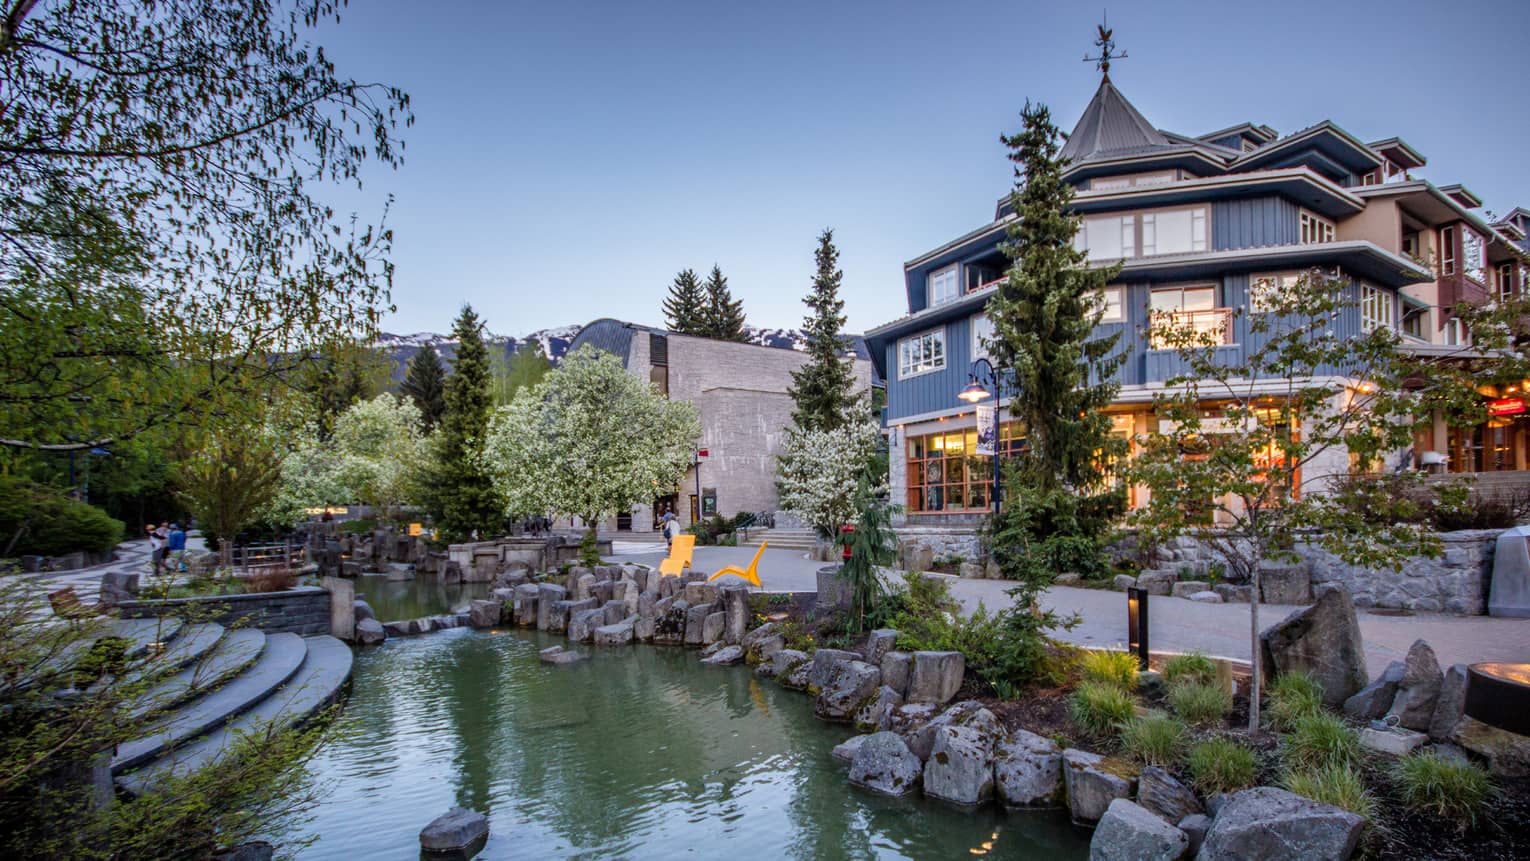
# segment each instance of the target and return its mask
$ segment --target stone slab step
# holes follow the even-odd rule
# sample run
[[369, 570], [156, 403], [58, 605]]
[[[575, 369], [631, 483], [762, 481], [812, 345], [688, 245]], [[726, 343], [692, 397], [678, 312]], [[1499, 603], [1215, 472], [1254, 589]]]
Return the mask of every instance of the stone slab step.
[[216, 623], [201, 623], [188, 626], [157, 656], [150, 654], [136, 670], [121, 680], [130, 684], [157, 677], [162, 679], [189, 666], [203, 657], [217, 645], [225, 633], [224, 627]]
[[181, 619], [168, 618], [112, 619], [107, 623], [108, 636], [118, 637], [128, 641], [128, 654], [135, 657], [145, 654], [155, 643], [170, 644], [180, 634], [184, 624]]
[[264, 650], [254, 664], [222, 687], [188, 703], [159, 722], [143, 737], [121, 744], [112, 762], [113, 774], [141, 766], [160, 756], [166, 751], [220, 725], [263, 700], [293, 675], [303, 663], [307, 650], [303, 638], [291, 633], [268, 634]]
[[146, 692], [130, 714], [133, 719], [140, 719], [151, 712], [165, 709], [218, 688], [247, 667], [258, 658], [265, 646], [267, 638], [263, 632], [253, 629], [241, 629], [227, 633], [210, 653], [161, 682]]
[[141, 795], [169, 777], [179, 777], [213, 764], [230, 750], [241, 736], [273, 727], [283, 727], [304, 721], [338, 697], [352, 670], [353, 654], [349, 646], [330, 635], [306, 638], [307, 654], [301, 668], [284, 685], [247, 711], [187, 745], [178, 748], [148, 766], [121, 776], [117, 780], [118, 785], [134, 795]]

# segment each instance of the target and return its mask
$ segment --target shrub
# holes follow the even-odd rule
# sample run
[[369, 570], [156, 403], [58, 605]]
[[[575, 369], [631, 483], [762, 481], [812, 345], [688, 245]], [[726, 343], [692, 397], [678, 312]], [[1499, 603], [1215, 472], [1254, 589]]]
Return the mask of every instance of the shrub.
[[1188, 765], [1192, 784], [1199, 793], [1206, 796], [1234, 791], [1250, 787], [1255, 783], [1256, 763], [1252, 751], [1228, 739], [1215, 738], [1195, 745], [1190, 751]]
[[1135, 717], [1135, 704], [1132, 696], [1114, 685], [1098, 682], [1083, 682], [1070, 696], [1070, 713], [1075, 724], [1085, 732], [1098, 737], [1106, 736]]
[[1354, 767], [1344, 764], [1334, 764], [1325, 767], [1306, 769], [1298, 769], [1287, 772], [1283, 781], [1285, 788], [1294, 793], [1315, 801], [1336, 806], [1372, 821], [1376, 819], [1377, 803], [1375, 797], [1368, 790], [1361, 775]]
[[1124, 750], [1128, 756], [1147, 765], [1168, 766], [1177, 761], [1184, 743], [1185, 727], [1178, 721], [1162, 715], [1130, 720], [1121, 727], [1120, 739]]
[[1175, 686], [1169, 690], [1168, 699], [1171, 710], [1184, 721], [1193, 725], [1208, 725], [1220, 721], [1232, 708], [1232, 696], [1228, 690], [1216, 684], [1188, 683]]
[[1314, 769], [1358, 764], [1361, 751], [1358, 735], [1337, 716], [1320, 712], [1297, 719], [1286, 741], [1285, 757], [1288, 766], [1295, 769]]
[[1398, 786], [1400, 796], [1405, 806], [1412, 810], [1431, 814], [1453, 821], [1463, 828], [1475, 825], [1477, 814], [1493, 793], [1491, 781], [1482, 769], [1469, 762], [1445, 759], [1430, 751], [1410, 754], [1397, 762], [1393, 769], [1393, 776]]
[[271, 568], [257, 571], [245, 579], [245, 587], [248, 592], [255, 593], [283, 591], [292, 588], [296, 583], [297, 579], [295, 574], [287, 569]]
[[1285, 673], [1276, 677], [1268, 687], [1267, 694], [1271, 719], [1276, 728], [1289, 731], [1303, 718], [1322, 713], [1322, 685], [1306, 673]]
[[1215, 682], [1217, 675], [1217, 664], [1202, 652], [1192, 652], [1171, 657], [1164, 665], [1162, 674], [1166, 683], [1172, 686], [1183, 684], [1207, 684]]
[[1138, 659], [1130, 653], [1104, 650], [1088, 650], [1081, 654], [1078, 661], [1079, 668], [1084, 680], [1113, 685], [1127, 692], [1133, 692], [1137, 686], [1138, 668]]
[[57, 556], [77, 551], [100, 552], [110, 550], [123, 540], [125, 525], [96, 507], [72, 499], [57, 489], [16, 477], [0, 477], [0, 556], [17, 555]]

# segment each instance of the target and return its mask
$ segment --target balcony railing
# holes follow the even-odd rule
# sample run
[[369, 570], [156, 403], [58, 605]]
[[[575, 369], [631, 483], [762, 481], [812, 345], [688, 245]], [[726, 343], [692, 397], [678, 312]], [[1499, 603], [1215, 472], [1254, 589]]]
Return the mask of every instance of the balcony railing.
[[1232, 325], [1234, 311], [1230, 307], [1195, 311], [1152, 312], [1149, 335], [1149, 346], [1153, 349], [1174, 349], [1181, 346], [1196, 347], [1230, 345], [1234, 343]]

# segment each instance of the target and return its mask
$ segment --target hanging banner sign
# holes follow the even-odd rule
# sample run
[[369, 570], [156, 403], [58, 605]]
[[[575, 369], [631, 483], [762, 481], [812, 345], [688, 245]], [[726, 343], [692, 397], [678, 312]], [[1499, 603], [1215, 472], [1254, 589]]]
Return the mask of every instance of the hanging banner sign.
[[1503, 398], [1486, 402], [1489, 415], [1497, 417], [1515, 415], [1525, 413], [1527, 409], [1526, 401], [1521, 398]]
[[975, 450], [975, 454], [979, 456], [994, 456], [996, 448], [995, 430], [995, 411], [998, 405], [990, 403], [979, 403], [976, 407], [977, 440]]

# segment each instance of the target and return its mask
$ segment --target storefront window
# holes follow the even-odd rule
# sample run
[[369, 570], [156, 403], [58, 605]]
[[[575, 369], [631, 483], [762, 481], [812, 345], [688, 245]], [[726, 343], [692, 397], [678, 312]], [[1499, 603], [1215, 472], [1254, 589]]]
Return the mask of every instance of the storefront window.
[[[907, 441], [907, 510], [912, 513], [929, 512], [961, 513], [986, 511], [991, 504], [992, 457], [974, 455], [977, 440], [975, 429], [969, 428], [925, 435], [910, 436]], [[1006, 455], [1019, 451], [1024, 445], [1023, 436], [1017, 432], [1019, 423], [1012, 422], [1000, 424], [1000, 451]]]

